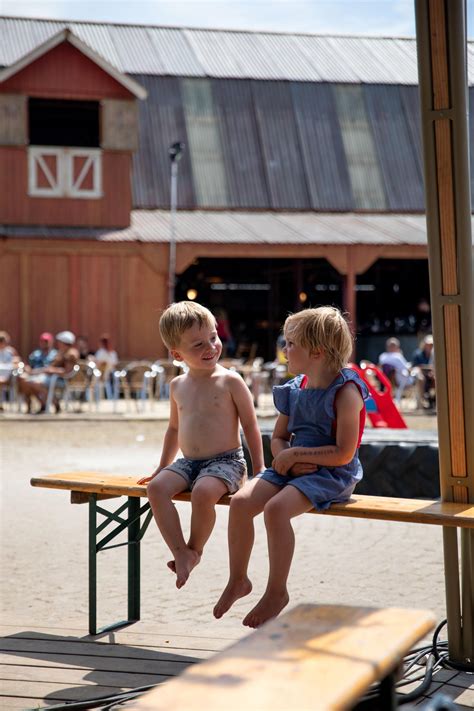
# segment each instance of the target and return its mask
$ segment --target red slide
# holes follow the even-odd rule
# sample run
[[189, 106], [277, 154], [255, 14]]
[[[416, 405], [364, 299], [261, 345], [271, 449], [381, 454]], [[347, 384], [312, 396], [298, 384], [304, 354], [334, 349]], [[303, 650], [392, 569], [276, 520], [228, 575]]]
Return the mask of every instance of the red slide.
[[[349, 366], [358, 373], [361, 378], [366, 384], [369, 390], [370, 396], [366, 403], [367, 414], [374, 428], [380, 428], [384, 427], [398, 429], [408, 429], [407, 425], [394, 403], [391, 394], [391, 384], [383, 372], [375, 365], [369, 362], [365, 362], [360, 366], [350, 362]], [[374, 380], [378, 381], [377, 385], [374, 385]]]

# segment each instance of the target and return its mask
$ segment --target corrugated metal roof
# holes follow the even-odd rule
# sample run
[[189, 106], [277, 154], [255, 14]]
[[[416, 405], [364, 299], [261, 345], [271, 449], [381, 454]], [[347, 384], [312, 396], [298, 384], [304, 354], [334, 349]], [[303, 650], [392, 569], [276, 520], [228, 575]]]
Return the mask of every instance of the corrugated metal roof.
[[235, 80], [218, 81], [214, 80], [212, 86], [215, 108], [222, 140], [224, 161], [229, 190], [229, 207], [242, 208], [258, 208], [264, 205], [269, 205], [269, 199], [265, 176], [262, 153], [253, 103], [251, 83], [247, 81]]
[[[339, 214], [296, 212], [263, 213], [218, 211], [214, 212], [194, 211], [179, 211], [177, 217], [176, 242], [182, 244], [186, 243], [268, 245], [277, 244], [296, 245], [342, 245], [359, 244], [382, 245], [427, 245], [425, 215], [370, 215], [351, 213]], [[54, 239], [72, 239], [105, 242], [135, 242], [168, 243], [170, 234], [170, 212], [163, 210], [134, 210], [131, 215], [131, 226], [124, 229], [99, 229], [23, 226], [0, 226], [0, 235], [4, 237]]]
[[229, 205], [227, 185], [223, 154], [217, 116], [214, 107], [210, 81], [206, 79], [182, 79], [181, 88], [188, 139], [192, 165], [197, 206], [211, 206], [216, 207]]
[[173, 77], [153, 77], [145, 75], [134, 75], [134, 79], [148, 91], [148, 100], [139, 103], [139, 149], [133, 156], [133, 204], [138, 207], [147, 208], [170, 205], [170, 163], [168, 153], [169, 145], [179, 141], [184, 142], [186, 147], [179, 165], [178, 201], [181, 208], [192, 208], [195, 204], [195, 199], [190, 152], [187, 146], [188, 140], [179, 80]]
[[252, 87], [256, 114], [263, 154], [266, 177], [269, 190], [271, 207], [303, 209], [311, 207], [302, 158], [302, 147], [300, 143], [296, 126], [290, 86], [283, 82], [253, 82]]
[[337, 116], [341, 129], [347, 165], [354, 197], [354, 207], [359, 209], [376, 210], [386, 210], [386, 198], [371, 127], [367, 117], [367, 109], [362, 85], [333, 85], [337, 112]]
[[[417, 84], [416, 39], [332, 36], [284, 33], [194, 29], [43, 20], [19, 18], [0, 18], [0, 66], [8, 66], [62, 29], [68, 27], [93, 49], [123, 72], [155, 75], [300, 81], [322, 82]], [[469, 76], [474, 80], [474, 43], [469, 43]]]
[[354, 203], [340, 126], [337, 115], [333, 91], [331, 85], [299, 82], [291, 85], [296, 124], [302, 149], [302, 158], [312, 207], [321, 210], [353, 210]]
[[363, 90], [367, 111], [375, 146], [378, 156], [378, 163], [384, 183], [388, 209], [395, 211], [402, 205], [408, 210], [424, 210], [424, 198], [421, 166], [417, 161], [418, 156], [410, 134], [399, 89], [395, 86], [386, 86], [364, 85]]

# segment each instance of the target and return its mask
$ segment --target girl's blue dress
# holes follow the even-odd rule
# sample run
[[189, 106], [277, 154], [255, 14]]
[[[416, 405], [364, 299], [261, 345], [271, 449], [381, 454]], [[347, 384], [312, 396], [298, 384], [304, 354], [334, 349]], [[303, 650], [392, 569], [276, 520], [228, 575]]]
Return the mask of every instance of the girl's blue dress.
[[[337, 391], [348, 382], [354, 382], [358, 387], [364, 400], [368, 397], [368, 388], [356, 372], [349, 368], [343, 368], [328, 388], [301, 388], [303, 375], [298, 376], [281, 386], [274, 386], [273, 393], [275, 407], [281, 413], [289, 417], [288, 429], [293, 435], [291, 446], [315, 447], [335, 444], [335, 416], [334, 403]], [[362, 477], [363, 473], [357, 450], [352, 460], [346, 465], [335, 467], [320, 467], [313, 473], [296, 476], [279, 474], [272, 468], [268, 468], [258, 476], [264, 480], [281, 487], [288, 485], [294, 486], [306, 496], [316, 509], [323, 510], [328, 508], [331, 503], [344, 501], [349, 499], [357, 483]]]

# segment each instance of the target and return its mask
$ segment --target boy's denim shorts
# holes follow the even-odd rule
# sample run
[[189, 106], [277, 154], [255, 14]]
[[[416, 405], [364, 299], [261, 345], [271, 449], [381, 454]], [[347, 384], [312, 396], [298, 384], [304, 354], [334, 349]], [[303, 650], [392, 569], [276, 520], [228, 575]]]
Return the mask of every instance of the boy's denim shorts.
[[207, 476], [215, 477], [224, 481], [228, 489], [231, 494], [235, 493], [243, 484], [247, 477], [247, 468], [242, 447], [227, 451], [208, 459], [195, 459], [181, 458], [166, 467], [166, 469], [175, 472], [184, 478], [188, 484], [189, 490], [193, 488], [197, 480]]

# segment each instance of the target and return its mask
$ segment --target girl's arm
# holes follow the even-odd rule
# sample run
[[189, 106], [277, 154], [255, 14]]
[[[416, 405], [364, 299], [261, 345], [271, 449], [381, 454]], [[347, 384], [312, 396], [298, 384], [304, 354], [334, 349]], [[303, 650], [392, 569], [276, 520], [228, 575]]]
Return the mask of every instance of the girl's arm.
[[352, 383], [348, 383], [339, 391], [335, 405], [337, 414], [336, 441], [335, 445], [328, 445], [317, 447], [294, 447], [281, 451], [275, 458], [272, 466], [279, 474], [286, 474], [296, 462], [318, 466], [327, 466], [332, 467], [341, 466], [351, 461], [356, 450], [359, 434], [359, 416], [363, 406], [363, 401], [357, 386]]
[[236, 407], [238, 416], [243, 430], [251, 458], [253, 475], [255, 475], [265, 469], [262, 440], [250, 391], [241, 377], [232, 375], [229, 378], [230, 392]]
[[170, 413], [168, 425], [164, 438], [162, 452], [159, 464], [151, 476], [144, 477], [138, 480], [137, 484], [145, 484], [152, 480], [160, 471], [173, 462], [179, 449], [178, 440], [178, 411], [174, 395], [173, 380], [170, 384]]
[[274, 457], [275, 457], [281, 452], [288, 449], [290, 446], [290, 440], [291, 434], [288, 429], [289, 416], [279, 413], [272, 435], [271, 442], [271, 451]]

